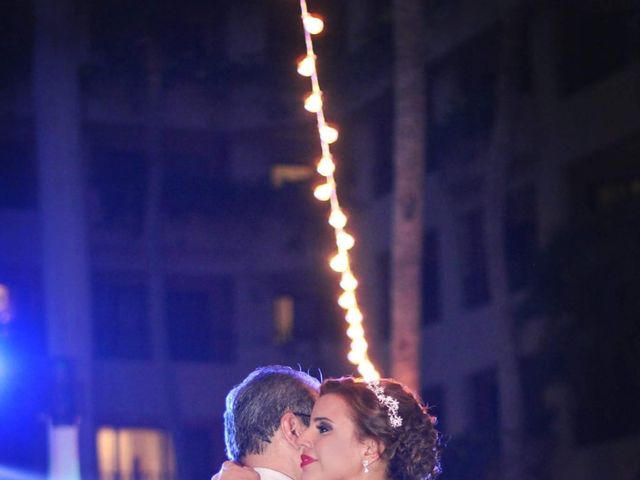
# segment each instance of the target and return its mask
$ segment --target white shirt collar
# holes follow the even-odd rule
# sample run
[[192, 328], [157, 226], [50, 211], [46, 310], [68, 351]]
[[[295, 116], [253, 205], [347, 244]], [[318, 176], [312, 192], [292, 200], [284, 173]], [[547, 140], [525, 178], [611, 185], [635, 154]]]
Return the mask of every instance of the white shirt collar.
[[261, 467], [254, 467], [254, 470], [257, 471], [260, 476], [261, 480], [294, 480], [288, 476], [278, 471], [269, 468]]

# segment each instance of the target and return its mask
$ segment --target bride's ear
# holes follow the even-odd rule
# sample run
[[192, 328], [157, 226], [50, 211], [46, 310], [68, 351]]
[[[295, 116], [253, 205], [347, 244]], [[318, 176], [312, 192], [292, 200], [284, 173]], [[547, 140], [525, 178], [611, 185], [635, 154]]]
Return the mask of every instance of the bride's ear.
[[295, 446], [297, 445], [297, 439], [299, 435], [303, 432], [304, 428], [300, 419], [296, 415], [291, 412], [286, 412], [281, 418], [280, 427], [282, 434], [286, 440], [290, 443]]
[[385, 449], [383, 442], [380, 441], [373, 438], [367, 438], [362, 442], [364, 447], [363, 452], [363, 460], [367, 460], [369, 464], [371, 464], [380, 459], [381, 456]]

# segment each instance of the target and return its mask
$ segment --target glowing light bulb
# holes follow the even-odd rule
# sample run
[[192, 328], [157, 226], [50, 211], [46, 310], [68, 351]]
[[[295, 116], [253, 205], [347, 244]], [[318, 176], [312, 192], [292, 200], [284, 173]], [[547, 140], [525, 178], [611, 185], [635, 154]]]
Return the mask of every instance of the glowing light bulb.
[[323, 104], [322, 102], [321, 93], [314, 92], [307, 96], [305, 100], [304, 107], [306, 110], [312, 113], [316, 113], [321, 110]]
[[339, 136], [337, 129], [329, 125], [326, 124], [319, 128], [319, 132], [321, 140], [329, 144], [335, 143]]
[[380, 379], [380, 376], [373, 365], [369, 360], [365, 358], [360, 363], [358, 367], [359, 372], [365, 381], [371, 381]]
[[351, 249], [355, 245], [355, 240], [353, 236], [344, 231], [339, 231], [336, 235], [336, 241], [337, 245], [340, 249], [347, 250]]
[[313, 42], [310, 37], [323, 31], [324, 25], [322, 18], [307, 11], [305, 1], [300, 1], [302, 20], [307, 48], [307, 55], [299, 59], [296, 70], [302, 76], [311, 77], [313, 90], [304, 100], [304, 107], [307, 111], [318, 114], [318, 132], [324, 154], [316, 166], [317, 172], [326, 179], [326, 183], [316, 186], [313, 196], [322, 201], [331, 200], [331, 211], [328, 219], [329, 223], [335, 230], [338, 251], [329, 261], [330, 267], [341, 275], [340, 285], [343, 290], [338, 299], [339, 305], [346, 310], [345, 319], [348, 323], [347, 336], [351, 341], [350, 350], [347, 355], [348, 361], [357, 366], [358, 371], [366, 381], [379, 379], [380, 375], [367, 355], [368, 346], [362, 322], [363, 315], [358, 306], [355, 291], [358, 286], [358, 282], [350, 268], [349, 250], [355, 245], [355, 238], [344, 230], [348, 218], [339, 206], [334, 175], [336, 166], [327, 146], [337, 141], [339, 137], [338, 129], [324, 121], [323, 101], [316, 69], [316, 57], [313, 52]]
[[347, 356], [348, 361], [353, 364], [356, 365], [360, 364], [364, 359], [364, 355], [362, 352], [358, 352], [350, 351]]
[[317, 166], [317, 172], [321, 175], [327, 177], [333, 174], [335, 170], [335, 165], [330, 155], [326, 156], [323, 156], [320, 160]]
[[353, 291], [345, 291], [340, 295], [338, 299], [338, 303], [343, 309], [347, 310], [354, 307], [356, 304], [356, 299], [355, 295]]
[[311, 77], [315, 71], [315, 60], [313, 56], [307, 55], [299, 62], [297, 68], [297, 72], [302, 76]]
[[348, 310], [346, 315], [345, 317], [346, 321], [350, 324], [360, 323], [363, 319], [363, 315], [360, 310], [356, 307]]
[[334, 209], [331, 213], [328, 221], [331, 226], [337, 229], [343, 229], [347, 222], [347, 218], [345, 214], [339, 209]]
[[303, 17], [303, 23], [305, 30], [309, 33], [313, 35], [320, 33], [324, 27], [324, 23], [322, 19], [316, 16], [308, 14]]
[[352, 291], [356, 289], [358, 285], [358, 281], [352, 273], [347, 271], [342, 274], [341, 282], [340, 280], [340, 286], [343, 290], [348, 291]]
[[351, 351], [355, 352], [356, 354], [360, 354], [364, 355], [367, 351], [368, 345], [366, 341], [363, 337], [357, 337], [351, 341]]
[[364, 330], [361, 323], [355, 323], [351, 325], [350, 325], [347, 330], [347, 336], [352, 340], [358, 337], [360, 337], [364, 336]]
[[341, 273], [347, 270], [348, 265], [349, 261], [348, 257], [345, 252], [338, 252], [330, 261], [330, 267], [335, 271]]
[[327, 201], [330, 199], [333, 192], [333, 188], [331, 184], [326, 183], [318, 186], [314, 189], [314, 194], [315, 198], [321, 201]]

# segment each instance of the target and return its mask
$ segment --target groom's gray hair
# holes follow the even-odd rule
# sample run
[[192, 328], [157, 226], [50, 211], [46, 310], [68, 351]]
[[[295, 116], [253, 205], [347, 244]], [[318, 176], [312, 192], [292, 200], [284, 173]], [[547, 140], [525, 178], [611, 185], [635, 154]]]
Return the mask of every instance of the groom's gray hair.
[[284, 366], [275, 365], [257, 368], [243, 382], [233, 388], [227, 395], [224, 417], [226, 452], [229, 459], [239, 462], [245, 455], [262, 453], [279, 427], [282, 416], [287, 412], [291, 412], [299, 416], [308, 427], [311, 412], [319, 391], [319, 381], [306, 373]]

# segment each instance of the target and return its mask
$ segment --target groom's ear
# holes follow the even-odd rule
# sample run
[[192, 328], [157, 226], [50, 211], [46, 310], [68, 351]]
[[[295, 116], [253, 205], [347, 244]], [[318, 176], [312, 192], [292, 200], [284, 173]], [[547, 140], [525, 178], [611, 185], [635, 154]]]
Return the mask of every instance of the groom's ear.
[[297, 446], [297, 440], [298, 436], [302, 433], [303, 429], [302, 423], [298, 417], [291, 412], [287, 412], [281, 417], [280, 428], [282, 433], [285, 439], [290, 443], [295, 446]]

